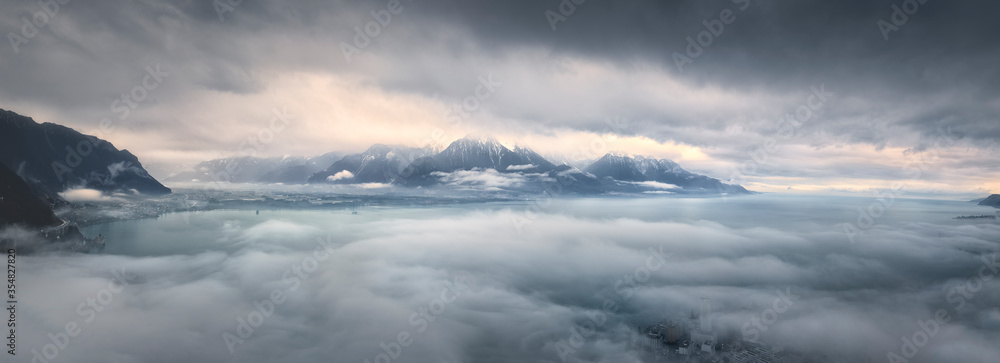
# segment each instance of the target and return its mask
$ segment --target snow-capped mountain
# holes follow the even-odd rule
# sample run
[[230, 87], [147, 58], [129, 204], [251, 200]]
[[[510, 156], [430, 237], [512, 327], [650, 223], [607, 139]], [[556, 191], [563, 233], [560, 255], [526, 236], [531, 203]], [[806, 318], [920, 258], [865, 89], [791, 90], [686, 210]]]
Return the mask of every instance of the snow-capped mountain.
[[517, 170], [534, 171], [534, 172], [541, 171], [548, 171], [555, 170], [557, 166], [531, 149], [519, 146], [516, 146], [512, 151], [527, 161], [527, 164], [517, 165], [508, 167], [509, 171]]
[[416, 160], [403, 171], [402, 184], [414, 186], [436, 184], [440, 173], [450, 173], [458, 171], [481, 170], [493, 170], [500, 173], [545, 173], [555, 170], [556, 166], [546, 160], [538, 154], [528, 148], [516, 147], [513, 151], [491, 137], [481, 138], [466, 137], [453, 142], [444, 150], [434, 155], [421, 158]]
[[394, 145], [375, 144], [364, 152], [345, 156], [329, 165], [325, 170], [315, 173], [308, 179], [308, 183], [326, 183], [343, 184], [366, 183], [391, 183], [397, 180], [405, 168], [416, 159], [430, 154], [432, 150], [428, 148], [416, 148]]
[[475, 138], [467, 137], [454, 142], [438, 154], [415, 160], [404, 172], [399, 184], [413, 186], [448, 185], [462, 187], [473, 185], [485, 186], [488, 190], [533, 191], [558, 189], [563, 192], [580, 193], [606, 193], [610, 192], [639, 193], [658, 192], [681, 193], [749, 193], [744, 188], [723, 183], [719, 180], [689, 172], [670, 160], [607, 154], [582, 171], [567, 165], [555, 165], [530, 149], [522, 147], [508, 148], [492, 138]]
[[675, 186], [682, 191], [695, 192], [700, 191], [712, 193], [750, 193], [740, 185], [730, 185], [713, 178], [688, 172], [671, 160], [650, 158], [639, 156], [629, 156], [610, 154], [603, 156], [584, 170], [598, 178], [620, 182], [629, 182], [639, 187], [666, 189], [671, 189], [670, 186]]
[[608, 178], [620, 181], [643, 181], [647, 180], [645, 176], [639, 169], [634, 159], [626, 156], [612, 154], [608, 153], [583, 170], [599, 178]]
[[530, 168], [533, 172], [550, 171], [554, 166], [539, 155], [529, 149], [519, 147], [512, 150], [506, 147], [493, 138], [476, 138], [466, 137], [453, 142], [445, 150], [432, 157], [437, 171], [448, 172], [458, 170], [470, 170], [475, 168], [488, 169], [493, 169], [501, 172], [526, 170]]
[[741, 186], [725, 184], [716, 179], [688, 172], [672, 161], [645, 157], [607, 154], [582, 170], [565, 164], [556, 165], [529, 148], [520, 146], [509, 148], [492, 137], [466, 137], [450, 143], [443, 151], [435, 153], [432, 149], [376, 144], [361, 153], [347, 155], [334, 161], [335, 153], [313, 158], [288, 157], [284, 158], [256, 158], [250, 157], [219, 159], [200, 163], [193, 171], [172, 176], [167, 180], [202, 181], [259, 182], [349, 184], [376, 183], [415, 187], [441, 187], [447, 189], [498, 191], [532, 193], [569, 193], [590, 194], [613, 193], [668, 193], [691, 194], [751, 193]]

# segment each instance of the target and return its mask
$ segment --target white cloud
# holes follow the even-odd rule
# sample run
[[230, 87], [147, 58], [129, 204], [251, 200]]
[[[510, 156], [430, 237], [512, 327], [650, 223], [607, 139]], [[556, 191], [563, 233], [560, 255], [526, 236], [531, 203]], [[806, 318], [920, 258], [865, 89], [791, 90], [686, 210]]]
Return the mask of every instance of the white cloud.
[[538, 166], [531, 164], [525, 164], [523, 165], [511, 165], [506, 168], [506, 170], [511, 171], [518, 171], [532, 169]]
[[442, 182], [457, 186], [468, 186], [493, 190], [505, 187], [511, 187], [521, 185], [525, 180], [523, 175], [518, 173], [501, 173], [493, 169], [487, 169], [483, 170], [477, 169], [472, 170], [461, 170], [448, 173], [442, 172], [434, 172], [432, 175], [439, 178]]
[[328, 182], [329, 181], [334, 181], [354, 178], [354, 174], [352, 172], [345, 170], [338, 172], [333, 175], [327, 177]]
[[69, 189], [63, 192], [58, 193], [62, 198], [70, 202], [85, 202], [108, 201], [117, 200], [115, 198], [105, 195], [101, 191], [93, 189], [80, 188], [78, 189]]
[[644, 181], [640, 182], [636, 182], [636, 184], [647, 187], [659, 189], [675, 189], [679, 188], [678, 186], [671, 184], [653, 181]]
[[137, 167], [131, 163], [124, 161], [119, 162], [108, 165], [108, 169], [110, 174], [110, 178], [113, 179], [124, 172], [130, 172], [137, 175], [143, 175], [142, 169]]

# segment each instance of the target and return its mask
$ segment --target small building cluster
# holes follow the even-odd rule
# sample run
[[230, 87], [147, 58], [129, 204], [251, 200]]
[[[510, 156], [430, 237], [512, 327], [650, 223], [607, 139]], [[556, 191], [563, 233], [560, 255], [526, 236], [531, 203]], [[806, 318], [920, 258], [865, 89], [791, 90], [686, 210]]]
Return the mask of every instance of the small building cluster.
[[651, 354], [654, 361], [675, 362], [679, 361], [702, 362], [757, 363], [801, 363], [805, 361], [802, 356], [779, 347], [773, 347], [757, 343], [744, 341], [734, 334], [720, 334], [713, 329], [711, 322], [711, 300], [702, 299], [701, 313], [697, 315], [693, 313], [687, 317], [678, 316], [662, 320], [655, 325], [640, 327], [632, 334], [629, 344], [634, 348], [643, 350]]

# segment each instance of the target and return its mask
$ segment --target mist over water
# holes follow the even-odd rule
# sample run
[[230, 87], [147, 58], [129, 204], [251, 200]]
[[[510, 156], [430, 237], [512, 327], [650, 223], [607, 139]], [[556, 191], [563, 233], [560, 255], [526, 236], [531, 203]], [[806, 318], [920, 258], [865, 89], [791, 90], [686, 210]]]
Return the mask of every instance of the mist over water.
[[[956, 216], [990, 214], [996, 210], [965, 202], [897, 198], [851, 242], [841, 224], [858, 224], [859, 208], [868, 208], [877, 198], [757, 195], [734, 198], [574, 198], [419, 208], [362, 208], [357, 215], [347, 211], [217, 211], [168, 214], [156, 219], [115, 222], [83, 228], [85, 235], [107, 235], [109, 247], [101, 254], [46, 253], [19, 257], [21, 289], [19, 347], [40, 352], [71, 321], [81, 328], [51, 362], [166, 362], [189, 361], [249, 362], [366, 361], [457, 362], [639, 362], [644, 354], [628, 346], [634, 328], [698, 311], [701, 298], [712, 299], [711, 326], [720, 333], [755, 339], [816, 357], [854, 361], [885, 361], [891, 352], [899, 353], [943, 309], [950, 320], [926, 335], [909, 362], [993, 362], [1000, 353], [1000, 291], [997, 279], [981, 277], [999, 273], [994, 260], [1000, 250], [1000, 225], [994, 220], [956, 220]], [[782, 293], [792, 302], [782, 312], [766, 316]], [[605, 313], [607, 300], [615, 301], [614, 313]], [[756, 316], [768, 324], [748, 325]]]

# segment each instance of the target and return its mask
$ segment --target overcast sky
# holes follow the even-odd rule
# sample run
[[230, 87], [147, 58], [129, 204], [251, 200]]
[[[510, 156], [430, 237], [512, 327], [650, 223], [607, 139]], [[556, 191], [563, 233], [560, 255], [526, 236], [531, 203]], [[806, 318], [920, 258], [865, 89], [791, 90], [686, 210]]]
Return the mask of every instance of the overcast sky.
[[[988, 1], [929, 1], [915, 8], [901, 1], [806, 1], [724, 0], [652, 2], [590, 0], [571, 7], [558, 1], [385, 1], [246, 1], [228, 8], [223, 1], [69, 1], [50, 17], [36, 1], [0, 2], [0, 28], [6, 41], [0, 48], [0, 108], [93, 133], [129, 150], [154, 169], [242, 153], [251, 137], [260, 156], [314, 155], [332, 151], [359, 152], [374, 143], [442, 146], [466, 134], [493, 135], [508, 145], [521, 144], [562, 161], [598, 157], [609, 150], [674, 159], [689, 170], [739, 182], [755, 190], [831, 191], [887, 188], [897, 181], [911, 190], [979, 194], [1000, 191], [999, 145], [1000, 75], [999, 3]], [[802, 122], [781, 121], [799, 110]], [[471, 111], [449, 112], [465, 103]], [[275, 119], [274, 110], [283, 110], [286, 119]], [[103, 118], [111, 121], [104, 130], [98, 129]]]

